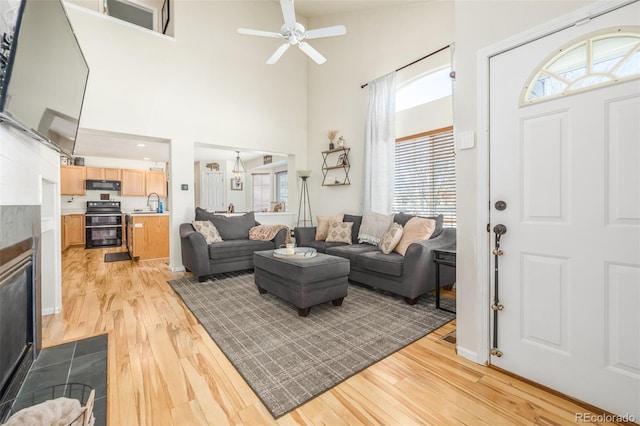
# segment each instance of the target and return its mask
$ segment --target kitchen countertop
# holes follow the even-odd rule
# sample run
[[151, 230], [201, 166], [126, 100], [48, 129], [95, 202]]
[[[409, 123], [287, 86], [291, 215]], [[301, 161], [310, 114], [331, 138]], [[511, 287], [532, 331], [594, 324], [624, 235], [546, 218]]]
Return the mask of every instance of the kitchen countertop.
[[157, 212], [151, 212], [147, 211], [139, 212], [130, 211], [128, 212], [123, 212], [123, 214], [134, 216], [169, 216], [169, 212], [165, 212], [167, 211], [161, 213]]

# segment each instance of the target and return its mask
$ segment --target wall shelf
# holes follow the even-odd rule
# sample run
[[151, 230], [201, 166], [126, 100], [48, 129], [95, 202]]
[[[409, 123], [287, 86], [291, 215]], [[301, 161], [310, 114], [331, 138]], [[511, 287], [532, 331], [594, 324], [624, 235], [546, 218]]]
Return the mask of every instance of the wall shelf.
[[[349, 175], [350, 167], [349, 154], [350, 148], [341, 147], [343, 148], [339, 148], [322, 151], [323, 161], [322, 171], [323, 175], [322, 186], [341, 186], [350, 185]], [[338, 171], [338, 175], [329, 174], [329, 171], [334, 171]], [[335, 163], [335, 165], [328, 165], [331, 163]], [[340, 154], [336, 156], [332, 154]]]

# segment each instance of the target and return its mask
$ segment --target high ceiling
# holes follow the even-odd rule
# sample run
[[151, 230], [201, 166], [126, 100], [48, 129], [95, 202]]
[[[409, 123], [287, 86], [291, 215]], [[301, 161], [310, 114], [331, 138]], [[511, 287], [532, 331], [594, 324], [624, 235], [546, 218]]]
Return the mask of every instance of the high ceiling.
[[[106, 157], [137, 160], [150, 159], [150, 161], [165, 162], [169, 160], [169, 145], [167, 140], [158, 139], [106, 132], [100, 132], [87, 129], [80, 129], [76, 140], [75, 155], [80, 156]], [[362, 11], [405, 4], [423, 2], [427, 0], [295, 0], [295, 7], [297, 15], [308, 18], [345, 13], [356, 13]], [[196, 159], [210, 159], [227, 160], [235, 158], [235, 151], [223, 150], [212, 147], [197, 145], [195, 151]], [[76, 4], [93, 9], [99, 9], [100, 0], [66, 0]], [[264, 155], [269, 153], [245, 153], [241, 157], [249, 159]], [[153, 0], [137, 0], [143, 3], [148, 3]], [[267, 0], [278, 4], [280, 0]]]

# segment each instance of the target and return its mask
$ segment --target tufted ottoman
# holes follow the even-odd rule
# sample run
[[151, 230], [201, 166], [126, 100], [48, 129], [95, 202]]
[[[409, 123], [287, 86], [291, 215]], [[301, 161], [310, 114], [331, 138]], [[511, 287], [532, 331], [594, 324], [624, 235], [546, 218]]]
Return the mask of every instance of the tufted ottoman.
[[334, 306], [340, 306], [344, 298], [347, 294], [348, 282], [347, 278], [350, 268], [349, 260], [342, 258], [318, 253], [315, 257], [307, 259], [284, 259], [273, 256], [273, 250], [255, 252], [253, 257], [255, 276], [255, 283], [261, 294], [271, 293], [296, 306], [300, 316], [307, 317], [312, 306], [332, 301]]

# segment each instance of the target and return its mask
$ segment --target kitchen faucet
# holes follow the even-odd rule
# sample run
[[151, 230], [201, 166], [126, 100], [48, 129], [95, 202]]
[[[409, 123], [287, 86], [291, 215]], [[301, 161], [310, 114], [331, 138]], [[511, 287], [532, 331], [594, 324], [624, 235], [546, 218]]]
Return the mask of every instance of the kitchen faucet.
[[156, 213], [158, 210], [160, 199], [159, 194], [155, 193], [156, 192], [152, 192], [148, 195], [147, 202], [147, 206], [149, 206], [151, 211], [151, 206], [150, 202], [151, 196], [155, 194], [156, 198], [157, 196], [156, 207]]

